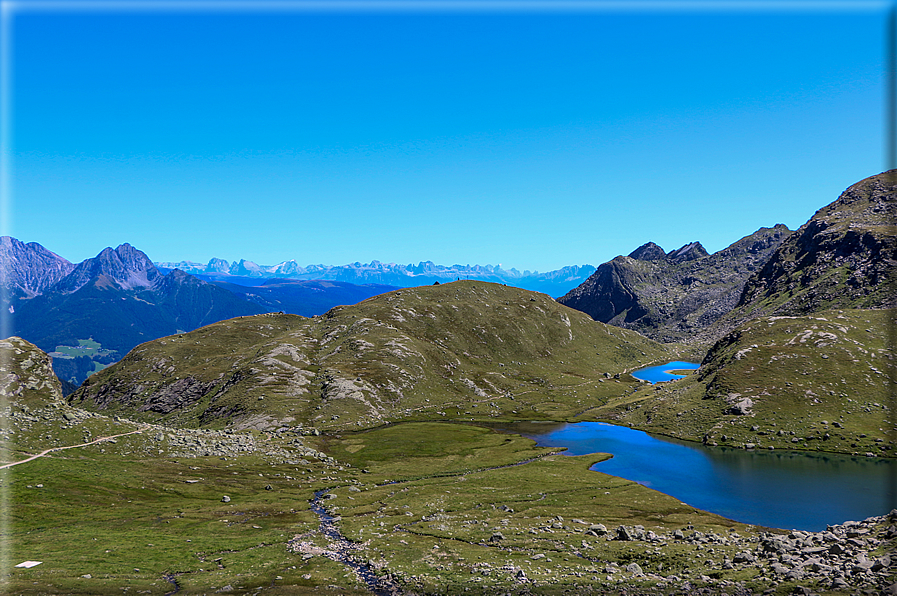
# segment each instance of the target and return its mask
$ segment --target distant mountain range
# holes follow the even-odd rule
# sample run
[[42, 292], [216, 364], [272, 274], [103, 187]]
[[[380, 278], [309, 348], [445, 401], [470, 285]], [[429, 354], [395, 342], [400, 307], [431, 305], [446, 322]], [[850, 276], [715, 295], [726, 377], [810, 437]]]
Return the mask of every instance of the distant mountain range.
[[209, 281], [220, 281], [245, 285], [256, 285], [256, 280], [270, 279], [321, 280], [337, 281], [355, 284], [381, 284], [402, 287], [410, 287], [466, 279], [494, 282], [545, 293], [555, 297], [562, 295], [587, 279], [596, 269], [590, 265], [575, 265], [544, 273], [526, 270], [521, 272], [514, 268], [507, 270], [491, 265], [437, 265], [430, 261], [406, 265], [376, 261], [365, 264], [358, 262], [339, 266], [317, 265], [300, 266], [293, 260], [270, 266], [264, 266], [245, 260], [232, 262], [214, 257], [206, 265], [189, 261], [155, 263], [159, 269], [165, 271], [178, 269]]

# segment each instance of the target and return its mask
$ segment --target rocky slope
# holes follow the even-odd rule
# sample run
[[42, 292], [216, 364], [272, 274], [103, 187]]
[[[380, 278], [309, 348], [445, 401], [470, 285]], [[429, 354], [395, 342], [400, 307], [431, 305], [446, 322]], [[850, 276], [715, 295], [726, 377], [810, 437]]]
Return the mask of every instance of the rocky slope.
[[765, 265], [748, 280], [738, 303], [725, 322], [730, 325], [760, 315], [803, 315], [834, 308], [872, 308], [893, 307], [897, 302], [895, 283], [897, 267], [897, 237], [894, 226], [897, 221], [897, 169], [862, 180], [849, 187], [837, 200], [816, 212], [813, 217], [775, 250]]
[[41, 406], [55, 403], [60, 405], [64, 403], [61, 386], [52, 370], [50, 357], [34, 345], [18, 337], [14, 336], [0, 341], [0, 365], [2, 365], [2, 377], [0, 377], [0, 393], [6, 405], [20, 407], [24, 405]]
[[737, 304], [747, 279], [764, 265], [774, 251], [791, 232], [781, 223], [772, 228], [764, 228], [711, 255], [696, 241], [668, 253], [654, 243], [645, 244], [626, 256], [620, 256], [602, 265], [581, 285], [560, 298], [558, 302], [589, 314], [595, 320], [636, 330], [653, 339], [664, 342], [689, 340], [698, 332], [708, 327]]
[[229, 320], [139, 346], [117, 364], [91, 377], [71, 398], [71, 403], [90, 409], [126, 413], [139, 419], [191, 426], [271, 427], [300, 424], [324, 428], [372, 427], [392, 420], [505, 416], [525, 418], [571, 413], [624, 388], [611, 376], [671, 355], [666, 348], [631, 331], [596, 323], [583, 314], [558, 304], [544, 295], [486, 282], [456, 282], [393, 292], [310, 319], [288, 315], [265, 315]]

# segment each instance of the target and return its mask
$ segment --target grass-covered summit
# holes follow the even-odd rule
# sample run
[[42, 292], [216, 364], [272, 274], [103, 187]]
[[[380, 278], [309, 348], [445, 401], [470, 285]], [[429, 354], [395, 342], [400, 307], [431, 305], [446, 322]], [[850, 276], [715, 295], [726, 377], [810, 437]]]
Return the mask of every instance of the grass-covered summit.
[[625, 390], [614, 376], [671, 356], [670, 350], [632, 331], [594, 322], [587, 315], [560, 305], [546, 295], [486, 282], [461, 281], [392, 292], [312, 318], [273, 314], [237, 318], [140, 345], [117, 364], [91, 377], [70, 399], [73, 404], [92, 409], [123, 413], [136, 419], [187, 426], [277, 427], [303, 425], [326, 429], [370, 427], [394, 420], [466, 419], [570, 417]]

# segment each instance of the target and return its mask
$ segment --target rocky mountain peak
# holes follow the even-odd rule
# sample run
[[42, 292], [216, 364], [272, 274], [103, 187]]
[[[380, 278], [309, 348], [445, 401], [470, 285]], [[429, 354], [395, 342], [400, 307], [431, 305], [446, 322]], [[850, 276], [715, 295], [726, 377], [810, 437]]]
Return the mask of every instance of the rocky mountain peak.
[[116, 283], [119, 288], [124, 289], [149, 288], [153, 286], [162, 276], [147, 255], [129, 244], [125, 243], [114, 249], [107, 247], [92, 259], [88, 259], [77, 265], [71, 273], [66, 276], [54, 286], [54, 290], [69, 293], [75, 292], [95, 278], [101, 275], [105, 275]]
[[229, 275], [244, 276], [262, 276], [262, 268], [254, 262], [242, 259], [237, 263], [232, 264], [229, 270]]
[[160, 280], [159, 284], [166, 283], [177, 283], [181, 284], [186, 283], [207, 283], [178, 269], [174, 269], [166, 275]]
[[227, 273], [230, 268], [230, 263], [226, 260], [218, 258], [212, 258], [208, 263], [205, 268], [205, 272], [210, 273]]
[[559, 299], [560, 303], [588, 314], [595, 320], [637, 330], [653, 339], [666, 342], [687, 339], [697, 331], [707, 327], [733, 308], [738, 301], [747, 278], [764, 265], [770, 255], [791, 232], [785, 227], [780, 225], [773, 228], [763, 228], [710, 256], [699, 242], [693, 242], [667, 254], [657, 244], [647, 243], [629, 254], [631, 258], [619, 257], [601, 265], [585, 282]]
[[627, 256], [634, 259], [645, 261], [656, 261], [666, 258], [666, 252], [658, 245], [653, 242], [649, 242], [642, 245]]
[[667, 255], [668, 259], [674, 262], [683, 262], [690, 261], [709, 256], [709, 254], [701, 244], [702, 243], [696, 241], [685, 245], [677, 250], [673, 251]]

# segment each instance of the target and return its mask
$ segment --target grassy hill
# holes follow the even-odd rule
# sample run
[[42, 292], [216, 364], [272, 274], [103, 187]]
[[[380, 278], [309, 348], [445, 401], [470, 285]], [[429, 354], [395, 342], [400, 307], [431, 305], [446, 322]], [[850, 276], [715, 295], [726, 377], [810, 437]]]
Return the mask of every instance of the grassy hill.
[[364, 428], [399, 420], [568, 418], [636, 385], [635, 380], [623, 381], [612, 377], [673, 355], [670, 349], [630, 331], [595, 322], [583, 313], [564, 307], [547, 296], [487, 282], [461, 281], [391, 292], [348, 307], [338, 307], [316, 318], [271, 314], [233, 319], [138, 346], [117, 364], [94, 375], [71, 398], [71, 404], [104, 412], [124, 413], [136, 419], [185, 426], [256, 428], [303, 425], [324, 429]]
[[893, 355], [888, 338], [891, 310], [828, 310], [813, 315], [760, 317], [738, 327], [712, 347], [699, 370], [687, 378], [650, 387], [594, 410], [591, 414], [608, 417], [625, 425], [680, 438], [714, 444], [763, 448], [813, 450], [893, 457], [897, 446], [887, 370]]

